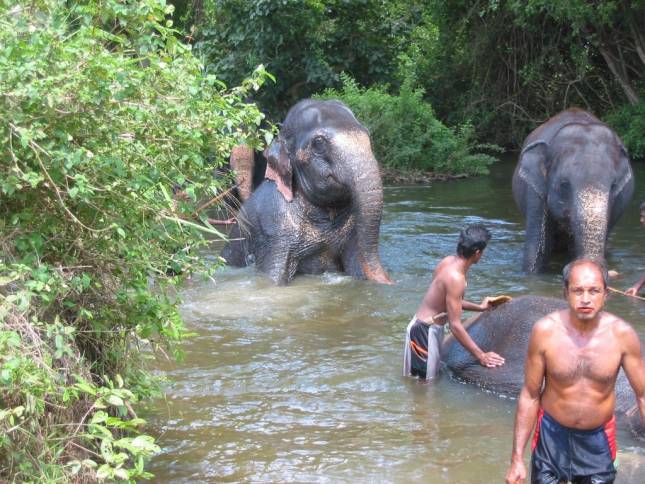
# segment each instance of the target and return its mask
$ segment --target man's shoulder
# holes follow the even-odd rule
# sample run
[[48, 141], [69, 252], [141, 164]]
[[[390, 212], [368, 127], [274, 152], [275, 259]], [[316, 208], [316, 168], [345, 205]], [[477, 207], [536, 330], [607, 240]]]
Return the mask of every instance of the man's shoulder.
[[538, 334], [543, 335], [551, 333], [562, 325], [566, 316], [566, 310], [558, 310], [544, 316], [535, 323], [533, 327], [533, 332]]
[[601, 312], [601, 320], [602, 324], [609, 328], [617, 337], [630, 337], [637, 334], [631, 324], [626, 321], [618, 316], [612, 313], [605, 311]]
[[454, 256], [448, 256], [440, 262], [437, 268], [437, 272], [435, 275], [435, 279], [440, 278], [447, 281], [452, 283], [461, 281], [465, 282], [465, 278], [464, 274], [457, 269], [453, 263], [454, 261]]

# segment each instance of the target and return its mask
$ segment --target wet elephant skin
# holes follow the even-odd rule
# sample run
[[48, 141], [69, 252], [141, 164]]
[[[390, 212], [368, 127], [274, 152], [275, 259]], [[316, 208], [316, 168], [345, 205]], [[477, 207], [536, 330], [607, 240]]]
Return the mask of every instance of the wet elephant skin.
[[338, 101], [303, 100], [290, 109], [278, 135], [265, 152], [267, 163], [264, 182], [250, 196], [243, 205], [237, 218], [238, 224], [230, 235], [231, 242], [223, 249], [222, 256], [230, 265], [245, 266], [253, 263], [275, 283], [281, 285], [289, 283], [296, 273], [341, 272], [359, 278], [387, 284], [392, 283], [379, 260], [378, 243], [383, 203], [382, 185], [378, 164], [373, 154], [368, 130], [357, 120], [349, 108]]
[[607, 239], [610, 231], [631, 200], [634, 190], [634, 177], [627, 152], [621, 141], [613, 130], [589, 113], [579, 109], [569, 109], [558, 114], [531, 132], [525, 140], [513, 178], [513, 194], [517, 205], [526, 220], [526, 238], [524, 247], [523, 270], [530, 273], [544, 272], [547, 268], [552, 252], [566, 252], [570, 259], [582, 257], [602, 259], [605, 255]]

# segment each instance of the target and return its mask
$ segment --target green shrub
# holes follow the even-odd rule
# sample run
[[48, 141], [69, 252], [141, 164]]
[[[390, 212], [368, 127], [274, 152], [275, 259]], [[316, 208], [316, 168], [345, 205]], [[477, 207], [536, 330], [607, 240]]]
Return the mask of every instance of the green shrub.
[[[184, 332], [174, 288], [184, 274], [203, 268], [194, 248], [206, 243], [204, 233], [219, 234], [196, 219], [194, 206], [197, 199], [215, 197], [224, 190], [224, 180], [214, 180], [212, 170], [226, 160], [232, 146], [242, 141], [258, 146], [260, 140], [247, 129], [259, 125], [263, 115], [242, 100], [262, 83], [266, 74], [260, 69], [239, 88], [229, 90], [213, 76], [206, 76], [188, 47], [182, 44], [168, 19], [173, 9], [162, 0], [102, 1], [13, 0], [0, 2], [0, 143], [0, 413], [0, 480], [37, 481], [68, 480], [74, 476], [89, 479], [132, 479], [145, 476], [144, 459], [158, 450], [151, 437], [140, 433], [143, 422], [135, 413], [134, 404], [155, 392], [154, 380], [146, 373], [142, 354], [175, 353]], [[188, 200], [175, 200], [170, 190], [175, 183], [183, 186]]]
[[632, 160], [645, 160], [645, 130], [645, 101], [641, 100], [637, 105], [625, 105], [619, 110], [606, 117], [605, 121], [618, 133], [626, 147]]
[[385, 167], [397, 170], [419, 170], [450, 174], [465, 173], [476, 175], [488, 173], [488, 166], [496, 160], [492, 155], [474, 151], [482, 149], [498, 151], [496, 146], [477, 144], [474, 138], [474, 129], [470, 123], [466, 123], [453, 130], [440, 122], [435, 116], [431, 105], [423, 100], [423, 90], [413, 90], [408, 82], [404, 82], [398, 95], [388, 94], [386, 85], [364, 89], [348, 76], [342, 74], [343, 86], [342, 90], [327, 90], [319, 97], [340, 99], [350, 107], [358, 118], [370, 131], [374, 151], [377, 158]]

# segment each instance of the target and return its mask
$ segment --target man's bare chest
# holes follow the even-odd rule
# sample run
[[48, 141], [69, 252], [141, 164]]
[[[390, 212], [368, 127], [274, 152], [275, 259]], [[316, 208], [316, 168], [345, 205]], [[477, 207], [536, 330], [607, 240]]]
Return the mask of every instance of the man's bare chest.
[[582, 345], [566, 340], [554, 344], [546, 356], [546, 376], [563, 385], [572, 385], [586, 381], [602, 385], [611, 384], [615, 379], [620, 366], [620, 353], [612, 341], [604, 342], [600, 341], [592, 342]]

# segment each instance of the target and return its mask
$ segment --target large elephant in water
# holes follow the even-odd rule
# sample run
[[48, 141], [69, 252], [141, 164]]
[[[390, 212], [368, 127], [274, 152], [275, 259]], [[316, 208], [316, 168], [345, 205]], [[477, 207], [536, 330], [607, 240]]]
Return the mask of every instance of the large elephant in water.
[[230, 265], [244, 266], [253, 262], [277, 284], [287, 284], [296, 273], [318, 273], [336, 271], [382, 283], [392, 283], [381, 264], [378, 252], [378, 242], [383, 200], [382, 186], [378, 164], [372, 152], [368, 131], [359, 122], [348, 107], [338, 101], [303, 100], [290, 109], [277, 137], [265, 151], [267, 161], [266, 180], [257, 188], [243, 205], [238, 216], [238, 224], [229, 236], [231, 240], [221, 254]]
[[[491, 310], [480, 314], [468, 327], [468, 332], [477, 345], [485, 351], [493, 351], [503, 356], [507, 360], [503, 366], [496, 368], [485, 368], [461, 345], [451, 337], [447, 338], [442, 350], [442, 359], [452, 375], [458, 379], [478, 386], [494, 393], [514, 397], [518, 395], [523, 385], [524, 375], [524, 367], [530, 334], [534, 323], [549, 313], [566, 308], [568, 304], [563, 300], [534, 296], [522, 296]], [[616, 414], [619, 422], [630, 428], [637, 437], [645, 440], [645, 433], [636, 404], [635, 396], [622, 369], [616, 383]]]
[[552, 250], [566, 250], [571, 258], [585, 257], [603, 259], [609, 231], [622, 214], [632, 197], [634, 189], [634, 179], [627, 152], [617, 135], [606, 125], [589, 113], [579, 109], [569, 109], [558, 114], [531, 132], [525, 140], [513, 178], [513, 196], [526, 221], [526, 238], [524, 250], [523, 269], [528, 272], [541, 272], [545, 270]]

